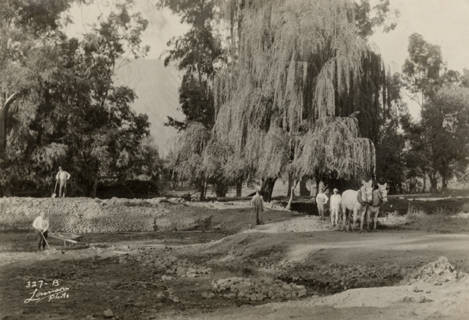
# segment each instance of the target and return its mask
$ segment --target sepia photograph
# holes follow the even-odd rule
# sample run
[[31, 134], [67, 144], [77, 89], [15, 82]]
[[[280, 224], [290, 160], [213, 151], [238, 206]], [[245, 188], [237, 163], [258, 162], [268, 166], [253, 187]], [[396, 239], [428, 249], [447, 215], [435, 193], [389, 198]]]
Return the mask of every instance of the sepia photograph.
[[469, 0], [0, 0], [0, 320], [377, 320], [469, 320]]

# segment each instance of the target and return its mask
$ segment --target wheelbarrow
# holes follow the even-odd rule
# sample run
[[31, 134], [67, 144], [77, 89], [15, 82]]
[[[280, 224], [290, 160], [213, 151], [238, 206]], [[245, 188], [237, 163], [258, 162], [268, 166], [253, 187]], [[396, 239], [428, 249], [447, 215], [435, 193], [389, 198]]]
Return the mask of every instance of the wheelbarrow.
[[81, 240], [83, 236], [79, 234], [69, 233], [65, 233], [58, 232], [54, 233], [49, 233], [49, 237], [59, 240], [63, 241], [64, 247], [63, 245], [63, 249], [79, 249], [88, 248], [89, 246], [88, 244], [80, 241]]

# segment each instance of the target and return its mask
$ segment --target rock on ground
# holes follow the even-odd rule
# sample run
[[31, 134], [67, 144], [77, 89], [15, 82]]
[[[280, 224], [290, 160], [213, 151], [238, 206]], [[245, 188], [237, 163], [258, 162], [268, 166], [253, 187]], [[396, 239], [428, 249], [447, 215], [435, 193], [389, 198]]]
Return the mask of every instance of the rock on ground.
[[306, 290], [304, 286], [287, 283], [281, 281], [268, 278], [250, 278], [232, 277], [230, 278], [220, 279], [212, 281], [212, 290], [216, 293], [221, 295], [226, 298], [235, 298], [240, 300], [253, 301], [251, 302], [261, 301], [269, 299], [275, 300], [282, 299], [293, 299], [302, 297], [306, 295]]
[[450, 263], [446, 257], [440, 257], [439, 259], [433, 262], [427, 264], [422, 267], [415, 272], [410, 275], [407, 279], [407, 283], [411, 284], [417, 282], [422, 282], [439, 285], [449, 282], [453, 282], [466, 276], [465, 274], [459, 271]]

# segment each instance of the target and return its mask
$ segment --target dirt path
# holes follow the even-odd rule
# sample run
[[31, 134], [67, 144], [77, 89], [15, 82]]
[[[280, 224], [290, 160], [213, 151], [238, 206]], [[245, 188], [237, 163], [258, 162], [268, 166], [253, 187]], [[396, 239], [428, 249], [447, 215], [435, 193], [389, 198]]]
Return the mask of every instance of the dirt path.
[[444, 252], [459, 251], [467, 251], [469, 255], [469, 234], [450, 234], [446, 235], [436, 234], [424, 234], [420, 233], [410, 234], [397, 234], [376, 233], [364, 235], [359, 240], [343, 241], [328, 241], [309, 244], [302, 244], [292, 245], [288, 251], [286, 256], [285, 261], [294, 261], [298, 262], [304, 260], [311, 255], [322, 250], [333, 249], [355, 249], [391, 251], [406, 251], [427, 250]]

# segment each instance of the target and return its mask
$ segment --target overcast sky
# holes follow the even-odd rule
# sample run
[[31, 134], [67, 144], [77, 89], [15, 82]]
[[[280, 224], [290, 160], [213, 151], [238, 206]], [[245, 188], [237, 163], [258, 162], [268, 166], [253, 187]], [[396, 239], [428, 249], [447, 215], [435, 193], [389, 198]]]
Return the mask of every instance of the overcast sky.
[[[398, 25], [395, 30], [385, 34], [378, 32], [371, 38], [377, 50], [381, 53], [385, 61], [393, 71], [400, 71], [407, 54], [408, 36], [415, 32], [422, 34], [428, 42], [441, 46], [444, 58], [450, 68], [460, 71], [464, 68], [469, 68], [469, 0], [391, 0], [391, 6], [399, 11]], [[149, 20], [149, 25], [143, 37], [144, 42], [152, 47], [148, 58], [159, 58], [166, 48], [166, 42], [172, 37], [182, 34], [185, 29], [178, 21], [176, 17], [166, 10], [158, 11], [154, 5], [155, 0], [135, 0], [138, 10], [142, 12], [145, 18]], [[106, 14], [117, 0], [98, 0], [88, 6], [77, 4], [71, 9], [71, 15], [74, 23], [68, 27], [69, 34], [78, 35], [89, 29], [89, 24], [95, 21], [100, 14]], [[417, 117], [419, 110], [411, 105], [410, 110], [413, 115]]]
[[[171, 13], [169, 10], [158, 10], [154, 4], [157, 0], [133, 0], [136, 4], [134, 11], [138, 11], [150, 22], [143, 36], [144, 43], [150, 45], [151, 50], [147, 58], [158, 59], [167, 47], [166, 44], [172, 37], [180, 35], [184, 33], [187, 27], [179, 23], [179, 18]], [[96, 22], [100, 15], [106, 16], [116, 3], [122, 2], [119, 0], [95, 0], [92, 4], [88, 5], [77, 3], [71, 8], [70, 13], [73, 23], [66, 28], [70, 35], [78, 36], [90, 29], [90, 25]]]
[[408, 36], [414, 32], [422, 34], [428, 42], [441, 46], [444, 58], [447, 62], [449, 67], [453, 69], [460, 70], [463, 68], [469, 68], [469, 0], [391, 0], [391, 5], [400, 11], [400, 15], [397, 28], [393, 31], [387, 34], [379, 33], [375, 34], [372, 40], [376, 43], [385, 60], [394, 70], [399, 71], [407, 55]]

